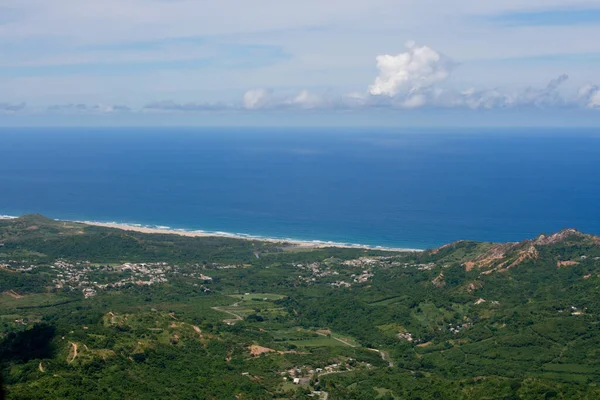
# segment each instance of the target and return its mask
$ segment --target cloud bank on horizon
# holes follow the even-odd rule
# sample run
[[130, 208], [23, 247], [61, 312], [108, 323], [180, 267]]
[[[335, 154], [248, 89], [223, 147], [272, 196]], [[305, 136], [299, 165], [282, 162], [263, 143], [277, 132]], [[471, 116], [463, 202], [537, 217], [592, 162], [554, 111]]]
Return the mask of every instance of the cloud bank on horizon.
[[[469, 88], [462, 91], [444, 89], [441, 84], [450, 78], [456, 63], [450, 58], [427, 46], [418, 46], [414, 41], [406, 44], [407, 51], [396, 55], [383, 54], [376, 57], [377, 66], [379, 73], [374, 82], [365, 93], [354, 93], [336, 98], [323, 98], [304, 90], [292, 100], [292, 97], [274, 97], [273, 92], [265, 89], [248, 91], [244, 97], [244, 105], [246, 109], [295, 107], [309, 104], [313, 107], [334, 108], [342, 109], [349, 108], [384, 107], [409, 109], [429, 106], [448, 108], [462, 107], [475, 110], [480, 109], [531, 107], [542, 109], [561, 107], [575, 107], [591, 109], [600, 109], [600, 89], [599, 85], [587, 84], [579, 89], [577, 95], [571, 98], [563, 97], [559, 91], [561, 85], [569, 79], [569, 75], [563, 74], [551, 80], [545, 87], [539, 88], [528, 87], [519, 92], [511, 93], [503, 92], [496, 89], [479, 89]], [[311, 98], [310, 102], [302, 101]]]
[[225, 0], [211, 5], [191, 0], [166, 1], [152, 0], [105, 0], [102, 4], [86, 1], [4, 0], [0, 12], [0, 115], [26, 114], [77, 115], [246, 112], [287, 110], [322, 111], [389, 109], [453, 109], [476, 110], [514, 109], [559, 110], [600, 110], [600, 41], [600, 0], [491, 0], [474, 4], [469, 0], [426, 0], [419, 2], [384, 0], [279, 1], [257, 0], [251, 4], [237, 0]]

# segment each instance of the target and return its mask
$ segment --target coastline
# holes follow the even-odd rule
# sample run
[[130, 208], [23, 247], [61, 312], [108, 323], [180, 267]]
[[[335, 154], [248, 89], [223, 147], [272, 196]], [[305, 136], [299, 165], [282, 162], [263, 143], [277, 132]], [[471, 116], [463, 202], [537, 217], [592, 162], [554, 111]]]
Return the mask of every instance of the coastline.
[[[55, 221], [80, 223], [85, 225], [117, 229], [127, 231], [132, 231], [150, 234], [170, 234], [191, 237], [221, 237], [242, 240], [259, 241], [291, 246], [300, 249], [336, 248], [374, 250], [392, 252], [421, 252], [425, 251], [424, 249], [404, 248], [359, 244], [317, 240], [304, 240], [289, 238], [283, 238], [265, 237], [256, 235], [215, 231], [194, 230], [177, 228], [172, 228], [167, 226], [145, 225], [134, 223], [106, 222], [83, 220], [71, 220], [55, 219]], [[6, 215], [0, 215], [0, 220], [7, 220], [20, 218], [18, 216]]]
[[152, 234], [171, 234], [189, 237], [222, 237], [234, 239], [266, 242], [292, 246], [301, 249], [315, 249], [332, 247], [335, 248], [356, 249], [373, 250], [393, 252], [422, 252], [422, 249], [399, 248], [376, 246], [315, 240], [311, 241], [283, 238], [273, 238], [249, 235], [245, 234], [236, 234], [225, 232], [209, 232], [198, 230], [175, 229], [165, 226], [146, 226], [139, 224], [134, 224], [110, 222], [86, 221], [71, 221], [87, 225], [117, 229]]

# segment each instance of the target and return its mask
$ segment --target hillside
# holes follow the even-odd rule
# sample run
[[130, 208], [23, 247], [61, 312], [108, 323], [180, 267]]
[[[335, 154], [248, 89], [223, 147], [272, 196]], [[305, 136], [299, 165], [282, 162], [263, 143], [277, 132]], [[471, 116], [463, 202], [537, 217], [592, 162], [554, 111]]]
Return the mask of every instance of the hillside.
[[173, 235], [147, 234], [54, 221], [35, 214], [12, 220], [0, 220], [0, 357], [7, 394], [14, 399], [199, 398], [230, 399], [317, 398], [340, 399], [497, 399], [600, 398], [600, 238], [571, 229], [515, 243], [498, 244], [463, 241], [421, 253], [388, 253], [355, 249], [297, 249], [264, 242], [219, 238], [193, 238]]

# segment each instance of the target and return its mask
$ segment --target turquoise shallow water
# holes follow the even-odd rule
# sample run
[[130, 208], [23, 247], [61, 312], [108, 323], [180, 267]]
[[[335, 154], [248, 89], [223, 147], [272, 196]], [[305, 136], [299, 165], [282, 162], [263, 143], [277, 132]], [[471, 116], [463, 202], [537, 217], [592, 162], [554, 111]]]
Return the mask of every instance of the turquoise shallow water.
[[34, 212], [61, 219], [112, 221], [306, 240], [318, 240], [409, 248], [428, 248], [461, 239], [492, 241], [518, 240], [570, 227], [600, 235], [600, 129], [412, 129], [175, 128], [1, 128], [0, 133], [0, 214], [13, 215]]

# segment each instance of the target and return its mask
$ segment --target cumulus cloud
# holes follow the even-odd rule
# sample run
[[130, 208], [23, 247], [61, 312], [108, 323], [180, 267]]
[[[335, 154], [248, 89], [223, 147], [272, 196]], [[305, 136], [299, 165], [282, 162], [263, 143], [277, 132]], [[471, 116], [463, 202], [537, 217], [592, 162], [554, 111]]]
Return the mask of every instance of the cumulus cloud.
[[264, 108], [269, 104], [272, 95], [272, 91], [268, 89], [254, 89], [256, 90], [251, 90], [245, 93], [243, 97], [243, 107], [250, 110]]
[[277, 94], [268, 89], [254, 89], [245, 93], [243, 99], [243, 107], [247, 110], [269, 109], [273, 110], [278, 109], [306, 109], [325, 108], [329, 106], [329, 100], [322, 96], [311, 92], [307, 90], [302, 90], [298, 93], [290, 94]]
[[[495, 109], [528, 108], [548, 109], [575, 108], [600, 109], [600, 86], [591, 84], [581, 88], [577, 95], [565, 96], [562, 92], [562, 86], [569, 78], [567, 74], [562, 74], [541, 87], [528, 87], [522, 90], [511, 91], [495, 88], [479, 88], [461, 89], [444, 87], [456, 65], [450, 58], [430, 47], [409, 42], [406, 46], [406, 51], [397, 55], [380, 55], [376, 59], [379, 72], [374, 81], [366, 90], [344, 95], [328, 93], [317, 93], [307, 90], [277, 93], [269, 89], [259, 88], [247, 91], [242, 98], [232, 103], [207, 103], [163, 101], [152, 102], [139, 109], [132, 110], [125, 106], [107, 105], [66, 104], [50, 106], [48, 110], [54, 112], [77, 113], [156, 112], [201, 112], [271, 110], [310, 110], [347, 111], [363, 109], [411, 109], [427, 107], [438, 108]], [[0, 104], [0, 112], [14, 112], [26, 107], [23, 105]]]
[[[463, 107], [473, 109], [486, 109], [522, 107], [549, 108], [573, 105], [573, 101], [565, 99], [559, 90], [560, 86], [569, 79], [568, 75], [564, 74], [552, 80], [543, 88], [529, 87], [522, 91], [513, 93], [504, 92], [498, 89], [471, 89], [460, 91], [442, 88], [443, 84], [450, 76], [456, 64], [448, 57], [428, 46], [418, 46], [412, 41], [406, 45], [407, 51], [394, 56], [390, 55], [381, 55], [376, 58], [379, 73], [374, 82], [368, 89], [369, 98], [365, 101], [366, 105], [373, 107], [416, 108], [428, 106], [448, 108]], [[591, 108], [600, 107], [600, 91], [591, 87], [585, 94], [580, 94], [580, 98], [585, 98], [586, 107]]]
[[[578, 99], [565, 98], [559, 91], [561, 85], [568, 80], [568, 76], [564, 74], [552, 80], [545, 86], [540, 88], [530, 87], [520, 91], [508, 92], [497, 89], [478, 89], [472, 88], [461, 91], [450, 89], [445, 89], [433, 84], [425, 85], [413, 85], [411, 90], [399, 92], [395, 96], [385, 95], [373, 95], [370, 91], [366, 93], [352, 93], [341, 96], [325, 96], [304, 90], [294, 95], [283, 95], [264, 90], [254, 90], [246, 93], [244, 100], [244, 108], [248, 110], [265, 109], [271, 110], [282, 109], [319, 109], [336, 110], [373, 109], [412, 109], [425, 107], [444, 108], [466, 108], [474, 110], [485, 109], [531, 108], [546, 109], [564, 107], [573, 107], [583, 102], [586, 108], [600, 108], [600, 89], [596, 86], [589, 86], [586, 90], [581, 92]], [[426, 82], [433, 82], [430, 78]]]
[[568, 76], [564, 74], [552, 80], [543, 88], [539, 88], [529, 87], [520, 92], [510, 93], [506, 93], [496, 89], [487, 89], [477, 90], [472, 88], [459, 93], [448, 91], [434, 101], [435, 105], [454, 107], [466, 107], [472, 109], [489, 109], [502, 108], [533, 107], [542, 109], [566, 106], [570, 106], [570, 102], [563, 97], [558, 90], [563, 83], [568, 80]]
[[446, 80], [450, 76], [455, 64], [447, 57], [427, 46], [418, 46], [413, 42], [406, 43], [407, 51], [396, 55], [381, 55], [376, 58], [379, 74], [369, 89], [369, 93], [374, 96], [379, 96], [383, 95], [392, 97], [400, 95], [407, 96], [407, 105], [411, 106], [420, 103], [422, 99], [413, 95], [429, 88], [438, 83]]
[[302, 90], [300, 93], [291, 100], [290, 105], [298, 106], [302, 108], [310, 109], [319, 107], [324, 105], [324, 99], [320, 96], [310, 92], [306, 90]]
[[580, 88], [578, 95], [579, 101], [582, 106], [586, 108], [593, 109], [600, 109], [600, 86], [596, 85], [589, 84]]
[[513, 97], [502, 92], [497, 89], [477, 89], [472, 88], [458, 93], [450, 92], [446, 94], [443, 97], [442, 103], [449, 107], [464, 107], [475, 110], [480, 109], [485, 109], [504, 108], [513, 102]]
[[550, 81], [546, 87], [542, 89], [528, 88], [519, 96], [516, 98], [515, 105], [517, 106], [521, 105], [526, 106], [534, 106], [540, 108], [546, 108], [564, 105], [565, 101], [557, 89], [561, 85], [569, 79], [568, 75], [564, 74]]
[[26, 107], [26, 103], [15, 104], [7, 103], [0, 103], [0, 113], [6, 114], [10, 114], [18, 112], [24, 110]]

